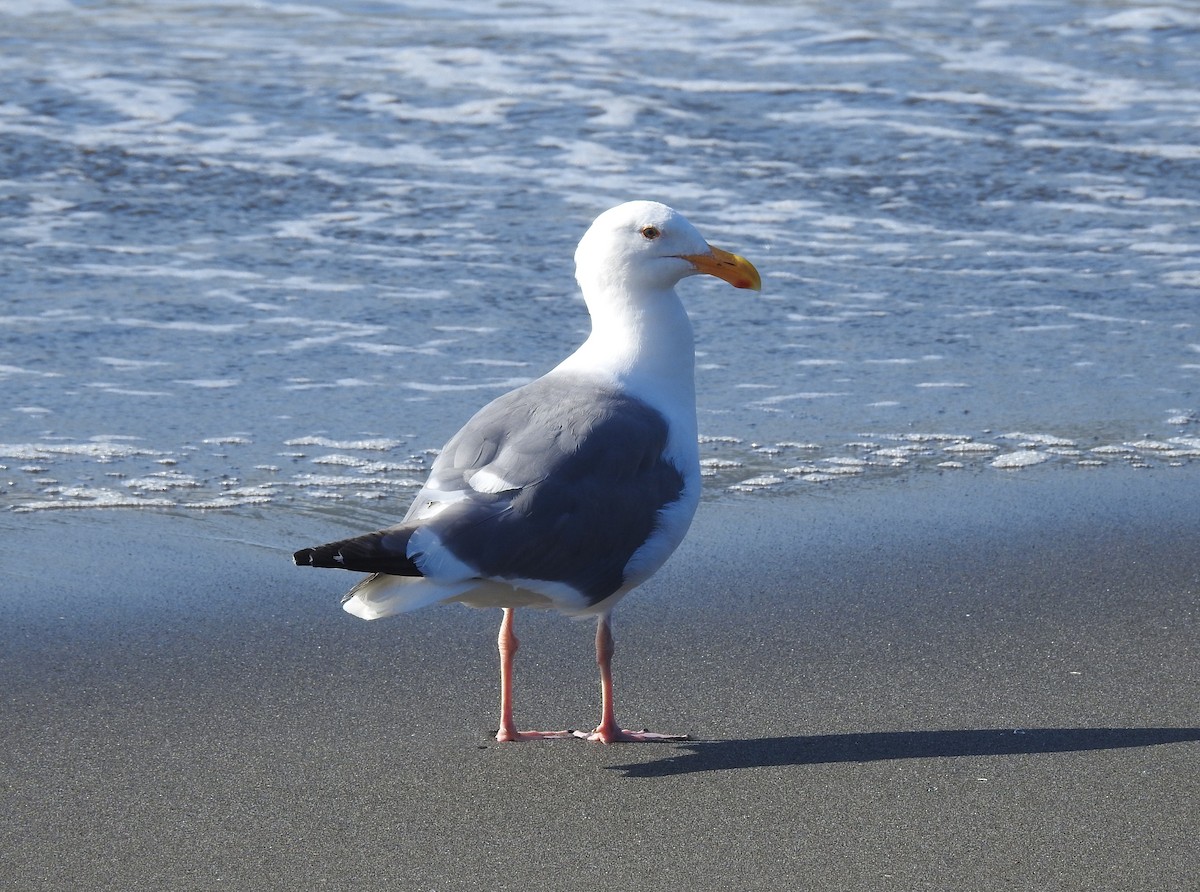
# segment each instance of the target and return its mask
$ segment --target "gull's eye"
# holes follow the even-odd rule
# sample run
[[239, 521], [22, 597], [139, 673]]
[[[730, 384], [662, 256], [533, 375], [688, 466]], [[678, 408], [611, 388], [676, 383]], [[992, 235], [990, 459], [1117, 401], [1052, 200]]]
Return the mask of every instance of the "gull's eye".
[[660, 230], [656, 227], [651, 225], [647, 225], [640, 230], [641, 235], [648, 240], [653, 240], [658, 238], [661, 234]]

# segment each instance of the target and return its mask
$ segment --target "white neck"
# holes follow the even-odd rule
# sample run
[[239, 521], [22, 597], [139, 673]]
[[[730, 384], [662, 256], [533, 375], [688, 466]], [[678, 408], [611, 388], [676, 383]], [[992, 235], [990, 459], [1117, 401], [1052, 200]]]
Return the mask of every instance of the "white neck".
[[608, 384], [621, 388], [656, 408], [668, 418], [683, 444], [689, 439], [694, 443], [696, 434], [694, 364], [694, 334], [687, 313], [673, 289], [651, 295], [639, 294], [636, 299], [609, 289], [597, 299], [592, 299], [585, 288], [585, 295], [592, 317], [592, 332], [585, 342], [553, 371], [583, 374], [604, 379]]

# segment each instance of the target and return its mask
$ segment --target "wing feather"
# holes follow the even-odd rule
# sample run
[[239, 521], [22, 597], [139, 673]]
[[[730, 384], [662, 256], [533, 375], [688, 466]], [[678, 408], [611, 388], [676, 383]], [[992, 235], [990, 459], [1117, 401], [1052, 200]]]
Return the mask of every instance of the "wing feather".
[[[564, 581], [596, 602], [623, 585], [625, 564], [653, 532], [659, 512], [681, 496], [684, 474], [663, 456], [669, 431], [665, 418], [653, 408], [626, 394], [579, 379], [548, 377], [506, 394], [485, 407], [452, 439], [433, 466], [429, 483], [417, 500], [409, 519], [420, 518], [422, 505], [432, 501], [443, 507], [428, 522], [443, 545], [485, 578]], [[503, 480], [508, 488], [493, 493], [493, 486], [472, 487], [472, 480]]]

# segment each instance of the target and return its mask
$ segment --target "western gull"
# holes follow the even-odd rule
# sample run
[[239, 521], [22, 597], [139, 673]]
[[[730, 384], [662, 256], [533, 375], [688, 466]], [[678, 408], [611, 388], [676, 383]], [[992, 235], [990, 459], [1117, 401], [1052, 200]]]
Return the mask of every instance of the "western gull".
[[[295, 552], [295, 564], [371, 573], [344, 597], [343, 608], [362, 619], [374, 619], [442, 602], [504, 609], [498, 640], [501, 676], [500, 742], [575, 736], [606, 743], [679, 739], [683, 736], [622, 729], [614, 715], [611, 612], [621, 598], [656, 572], [684, 538], [698, 504], [701, 486], [695, 401], [693, 329], [674, 285], [695, 273], [715, 276], [738, 288], [761, 289], [760, 274], [746, 259], [710, 245], [680, 213], [658, 202], [632, 201], [603, 212], [585, 233], [575, 254], [576, 276], [591, 317], [591, 334], [577, 350], [541, 378], [497, 398], [476, 413], [439, 453], [422, 488], [401, 523], [379, 531]], [[571, 616], [596, 616], [602, 707], [600, 724], [592, 732], [517, 730], [513, 716], [514, 609], [520, 607], [552, 608]]]

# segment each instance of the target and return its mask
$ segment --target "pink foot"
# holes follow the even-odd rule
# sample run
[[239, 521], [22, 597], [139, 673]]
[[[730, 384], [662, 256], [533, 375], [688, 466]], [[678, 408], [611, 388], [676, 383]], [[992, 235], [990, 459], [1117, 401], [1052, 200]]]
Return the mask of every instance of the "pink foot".
[[565, 739], [572, 738], [576, 733], [569, 730], [557, 731], [518, 731], [514, 729], [500, 728], [495, 737], [498, 742], [524, 742], [533, 740], [552, 739]]
[[573, 732], [574, 736], [593, 742], [599, 742], [607, 744], [629, 742], [655, 742], [684, 740], [688, 739], [688, 735], [664, 734], [647, 731], [649, 730], [635, 731], [613, 727], [608, 729], [602, 726], [597, 728], [591, 733], [579, 731]]

